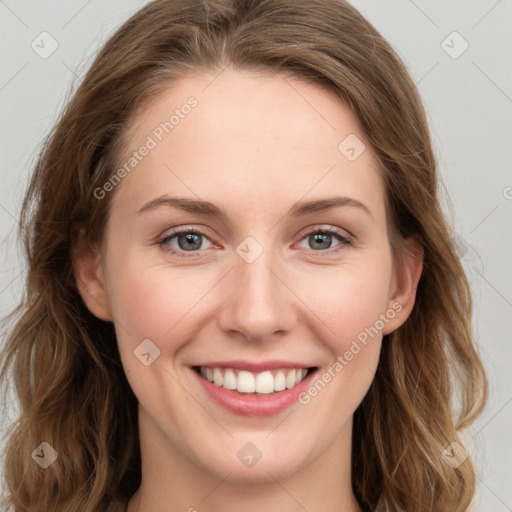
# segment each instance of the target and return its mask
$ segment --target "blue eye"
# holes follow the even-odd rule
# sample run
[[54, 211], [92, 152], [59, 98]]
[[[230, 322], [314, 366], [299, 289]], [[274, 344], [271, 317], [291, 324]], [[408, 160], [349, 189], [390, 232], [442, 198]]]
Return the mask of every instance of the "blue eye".
[[[336, 253], [341, 250], [345, 246], [352, 244], [352, 238], [347, 235], [344, 235], [336, 229], [330, 227], [321, 229], [315, 228], [309, 231], [302, 240], [306, 240], [310, 248], [319, 249], [314, 251], [322, 253], [327, 251], [330, 253]], [[334, 250], [330, 250], [333, 239], [337, 239], [339, 243]]]
[[[197, 228], [183, 228], [185, 229], [174, 230], [159, 241], [159, 245], [166, 251], [181, 257], [199, 257], [202, 255], [197, 253], [209, 248], [213, 245], [205, 233], [201, 230]], [[301, 241], [306, 240], [310, 248], [313, 252], [320, 253], [323, 257], [324, 253], [331, 254], [339, 252], [346, 246], [352, 245], [352, 238], [338, 230], [330, 227], [320, 229], [317, 227], [308, 231]], [[338, 244], [332, 249], [333, 240], [338, 240]], [[206, 247], [202, 246], [205, 239], [210, 245]]]
[[[193, 229], [183, 229], [174, 231], [159, 242], [162, 247], [169, 252], [177, 255], [181, 257], [186, 257], [193, 256], [193, 254], [183, 254], [189, 252], [193, 253], [206, 248], [201, 246], [203, 246], [204, 239], [209, 240], [201, 230], [195, 228]], [[176, 247], [172, 242], [174, 238], [178, 247]]]

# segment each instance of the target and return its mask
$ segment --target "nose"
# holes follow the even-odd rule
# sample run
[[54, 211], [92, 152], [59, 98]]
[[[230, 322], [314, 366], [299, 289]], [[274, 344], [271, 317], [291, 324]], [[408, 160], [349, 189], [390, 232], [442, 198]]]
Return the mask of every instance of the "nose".
[[236, 258], [235, 267], [230, 274], [229, 290], [225, 293], [218, 317], [219, 326], [227, 333], [238, 332], [251, 341], [263, 341], [274, 337], [278, 334], [282, 335], [293, 327], [297, 318], [297, 299], [292, 291], [293, 289], [287, 281], [285, 272], [282, 265], [278, 265], [272, 255], [272, 251], [266, 249], [256, 260], [249, 263], [242, 258]]

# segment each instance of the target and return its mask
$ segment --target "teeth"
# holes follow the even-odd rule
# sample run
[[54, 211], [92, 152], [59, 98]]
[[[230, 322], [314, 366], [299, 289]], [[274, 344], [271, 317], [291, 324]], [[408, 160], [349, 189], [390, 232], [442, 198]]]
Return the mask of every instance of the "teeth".
[[199, 371], [202, 377], [220, 387], [231, 390], [236, 390], [241, 393], [248, 393], [269, 394], [287, 389], [291, 389], [303, 380], [307, 373], [307, 369], [281, 369], [272, 371], [268, 370], [257, 374], [248, 371], [229, 368], [220, 368], [200, 367]]
[[286, 385], [287, 389], [290, 389], [294, 387], [296, 380], [296, 372], [295, 370], [291, 370], [288, 374], [286, 378]]
[[268, 394], [274, 392], [274, 379], [270, 371], [264, 371], [266, 372], [259, 373], [256, 378], [256, 382], [255, 389], [257, 393]]
[[218, 386], [222, 386], [223, 382], [223, 376], [219, 368], [214, 368], [213, 372], [213, 376], [214, 384]]
[[274, 387], [275, 391], [281, 391], [285, 389], [286, 389], [286, 379], [285, 374], [283, 371], [279, 371], [276, 375], [274, 379]]
[[227, 368], [224, 374], [222, 386], [227, 389], [228, 389], [232, 390], [237, 389], [237, 378], [233, 371], [234, 370], [228, 369]]
[[238, 373], [237, 384], [237, 390], [240, 392], [251, 393], [255, 393], [255, 378], [253, 374], [247, 371], [241, 371]]

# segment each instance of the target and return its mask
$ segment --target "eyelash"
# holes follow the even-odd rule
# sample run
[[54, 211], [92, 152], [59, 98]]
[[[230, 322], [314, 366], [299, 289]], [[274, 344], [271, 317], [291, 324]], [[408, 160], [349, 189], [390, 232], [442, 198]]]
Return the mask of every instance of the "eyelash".
[[[160, 239], [158, 243], [162, 249], [176, 256], [185, 258], [190, 257], [195, 257], [199, 251], [190, 251], [190, 254], [186, 254], [187, 251], [177, 250], [168, 245], [168, 242], [172, 239], [181, 234], [194, 234], [202, 236], [209, 239], [208, 235], [199, 228], [195, 227], [193, 228], [187, 228], [172, 230], [171, 233], [166, 234], [164, 238]], [[310, 229], [304, 234], [300, 240], [301, 241], [311, 235], [319, 233], [332, 235], [336, 237], [340, 243], [335, 249], [328, 249], [316, 251], [312, 251], [323, 255], [326, 253], [332, 254], [336, 254], [346, 246], [350, 246], [353, 244], [353, 240], [351, 236], [343, 235], [336, 229], [331, 227], [323, 228], [314, 227]]]

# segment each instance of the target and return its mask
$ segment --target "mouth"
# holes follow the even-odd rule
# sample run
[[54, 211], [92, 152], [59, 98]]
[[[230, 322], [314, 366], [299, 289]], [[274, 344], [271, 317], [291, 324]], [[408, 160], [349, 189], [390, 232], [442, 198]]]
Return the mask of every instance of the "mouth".
[[193, 368], [202, 378], [219, 387], [229, 390], [234, 390], [240, 393], [258, 395], [262, 396], [281, 392], [287, 389], [289, 390], [294, 388], [305, 379], [308, 374], [316, 370], [316, 367], [302, 368], [286, 368], [267, 370], [260, 372], [253, 372], [236, 368], [195, 366]]
[[220, 406], [232, 413], [248, 416], [267, 416], [277, 414], [296, 403], [300, 394], [310, 385], [312, 378], [319, 368], [314, 366], [308, 367], [297, 365], [285, 365], [277, 363], [259, 364], [242, 363], [235, 365], [233, 361], [231, 364], [213, 364], [193, 366], [191, 368], [207, 396]]

